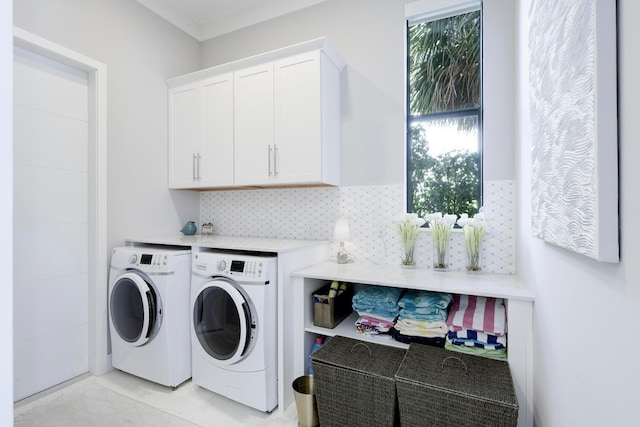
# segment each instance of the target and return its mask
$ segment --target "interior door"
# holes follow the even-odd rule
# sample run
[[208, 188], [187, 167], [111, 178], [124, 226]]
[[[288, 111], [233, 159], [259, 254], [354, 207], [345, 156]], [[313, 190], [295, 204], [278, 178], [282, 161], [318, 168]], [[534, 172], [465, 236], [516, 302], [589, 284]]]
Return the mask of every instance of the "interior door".
[[15, 47], [14, 56], [14, 399], [19, 400], [88, 372], [88, 240], [88, 155], [89, 137], [88, 106], [88, 73]]

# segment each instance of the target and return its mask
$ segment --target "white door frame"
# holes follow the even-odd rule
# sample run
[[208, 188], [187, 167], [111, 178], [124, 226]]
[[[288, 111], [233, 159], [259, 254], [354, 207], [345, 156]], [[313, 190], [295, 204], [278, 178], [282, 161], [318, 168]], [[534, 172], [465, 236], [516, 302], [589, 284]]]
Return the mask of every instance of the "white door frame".
[[106, 147], [107, 87], [106, 65], [14, 26], [13, 33], [13, 47], [18, 47], [75, 68], [87, 72], [89, 97], [88, 104], [89, 131], [88, 186], [89, 253], [88, 258], [89, 297], [88, 306], [89, 371], [95, 375], [101, 375], [112, 369], [108, 352], [108, 322], [107, 299], [108, 263], [107, 238], [107, 207], [106, 203], [107, 177], [106, 163], [107, 155]]

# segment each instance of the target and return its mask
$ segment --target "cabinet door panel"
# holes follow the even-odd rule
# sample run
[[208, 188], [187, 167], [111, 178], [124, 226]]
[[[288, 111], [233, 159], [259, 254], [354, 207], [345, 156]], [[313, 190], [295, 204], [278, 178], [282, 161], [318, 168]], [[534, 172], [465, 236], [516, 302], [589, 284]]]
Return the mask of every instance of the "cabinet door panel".
[[200, 186], [204, 187], [211, 186], [232, 186], [234, 180], [233, 176], [234, 172], [233, 158], [234, 154], [233, 79], [233, 73], [228, 73], [205, 81], [202, 86], [203, 108], [203, 122], [202, 126], [203, 132], [202, 158], [200, 162]]
[[322, 160], [321, 145], [322, 132], [321, 125], [321, 92], [319, 52], [308, 54], [299, 55], [276, 62], [275, 69], [275, 137], [278, 148], [277, 153], [277, 177], [278, 183], [304, 183], [321, 181], [321, 164]]
[[194, 155], [198, 155], [201, 144], [201, 123], [202, 119], [201, 92], [198, 84], [171, 89], [169, 93], [169, 188], [192, 188], [197, 185], [194, 167]]
[[247, 68], [234, 73], [234, 110], [235, 150], [234, 162], [235, 166], [235, 185], [255, 185], [268, 184], [272, 181], [273, 163], [272, 153], [274, 138], [274, 124], [273, 63], [269, 63], [258, 66]]

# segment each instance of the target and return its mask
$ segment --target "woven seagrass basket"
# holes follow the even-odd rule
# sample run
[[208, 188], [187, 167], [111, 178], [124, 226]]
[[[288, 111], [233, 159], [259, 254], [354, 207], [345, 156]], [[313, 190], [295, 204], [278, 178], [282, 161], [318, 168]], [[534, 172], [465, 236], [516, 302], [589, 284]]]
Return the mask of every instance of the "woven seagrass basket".
[[416, 426], [436, 426], [440, 427], [481, 426], [495, 427], [504, 426], [517, 426], [518, 416], [518, 404], [508, 363], [473, 355], [464, 354], [443, 349], [419, 344], [411, 344], [401, 365], [396, 374], [396, 383], [401, 425], [405, 427]]
[[362, 341], [336, 335], [312, 355], [312, 366], [315, 383], [319, 422], [322, 427], [359, 427], [381, 427], [398, 425], [396, 389], [394, 376], [404, 357], [406, 350]]

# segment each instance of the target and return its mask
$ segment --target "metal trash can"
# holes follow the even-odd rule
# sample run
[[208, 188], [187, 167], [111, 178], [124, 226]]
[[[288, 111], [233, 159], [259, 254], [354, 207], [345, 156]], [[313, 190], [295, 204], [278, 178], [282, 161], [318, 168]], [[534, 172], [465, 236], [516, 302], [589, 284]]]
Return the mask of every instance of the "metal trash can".
[[312, 375], [305, 375], [294, 380], [292, 385], [294, 393], [295, 400], [298, 417], [298, 427], [315, 427], [319, 425], [318, 419], [316, 397], [314, 379]]

